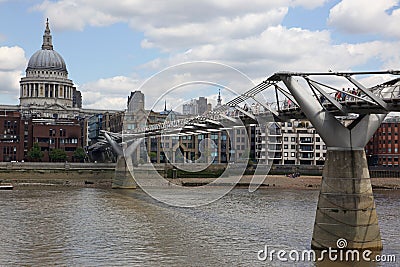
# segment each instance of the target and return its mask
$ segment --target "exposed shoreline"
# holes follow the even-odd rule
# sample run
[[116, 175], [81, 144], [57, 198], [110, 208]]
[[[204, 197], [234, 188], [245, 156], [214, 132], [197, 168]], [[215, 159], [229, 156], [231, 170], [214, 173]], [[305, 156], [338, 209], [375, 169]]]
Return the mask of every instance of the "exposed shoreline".
[[[269, 188], [292, 189], [315, 190], [320, 188], [322, 177], [320, 176], [301, 176], [296, 178], [292, 178], [281, 175], [268, 175], [260, 186], [260, 188]], [[371, 178], [371, 182], [373, 189], [400, 189], [400, 178]], [[178, 178], [180, 179], [171, 180], [171, 182], [181, 184], [187, 186], [195, 186], [204, 185], [216, 179], [212, 178]], [[239, 187], [247, 187], [251, 184], [252, 176], [243, 176], [239, 182], [236, 186]], [[264, 177], [257, 177], [261, 179]]]
[[[45, 175], [36, 173], [25, 173], [21, 176], [15, 175], [8, 177], [0, 176], [0, 180], [4, 183], [12, 183], [15, 188], [41, 187], [52, 186], [77, 187], [111, 188], [113, 172], [69, 172], [60, 174], [48, 171]], [[260, 184], [260, 188], [269, 189], [286, 189], [309, 190], [319, 190], [321, 183], [321, 176], [301, 176], [296, 178], [292, 178], [281, 175], [267, 175], [263, 182]], [[371, 181], [373, 189], [400, 189], [400, 178], [371, 178]], [[205, 185], [215, 180], [215, 178], [177, 178], [168, 180], [172, 183], [187, 186], [200, 186]], [[255, 184], [250, 175], [244, 175], [236, 185], [236, 187], [249, 187], [250, 184]], [[262, 180], [265, 176], [258, 176], [258, 180]], [[224, 185], [223, 181], [220, 185]]]
[[[41, 163], [24, 162], [26, 163], [0, 163], [0, 183], [12, 183], [15, 187], [58, 186], [92, 187], [105, 188], [111, 188], [115, 173], [115, 164], [111, 163]], [[258, 175], [255, 180], [262, 181], [259, 188], [278, 188], [315, 190], [320, 188], [321, 182], [321, 175], [302, 175], [296, 178], [291, 178], [281, 174], [275, 175]], [[400, 189], [400, 178], [371, 178], [371, 182], [374, 189]], [[217, 178], [168, 178], [171, 183], [187, 186], [199, 186], [208, 184]], [[243, 175], [235, 187], [247, 187], [254, 182], [251, 175]], [[223, 186], [225, 178], [220, 178]], [[162, 170], [165, 166], [159, 166]], [[228, 180], [226, 184], [230, 185]]]

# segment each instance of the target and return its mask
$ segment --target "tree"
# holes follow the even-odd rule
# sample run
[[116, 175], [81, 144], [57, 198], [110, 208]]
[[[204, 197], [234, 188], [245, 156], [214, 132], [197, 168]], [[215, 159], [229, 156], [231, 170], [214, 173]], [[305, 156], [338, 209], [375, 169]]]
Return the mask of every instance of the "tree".
[[44, 155], [44, 154], [41, 150], [38, 143], [34, 143], [32, 148], [28, 151], [28, 157], [33, 161], [41, 161]]
[[86, 158], [87, 157], [85, 152], [83, 148], [82, 147], [78, 147], [74, 152], [73, 155], [73, 159], [74, 159], [80, 162], [84, 162], [84, 161]]
[[67, 155], [65, 151], [61, 149], [52, 149], [49, 154], [50, 161], [55, 162], [63, 162], [67, 160]]
[[153, 151], [151, 151], [150, 153], [149, 151], [149, 155], [148, 153], [151, 162], [154, 163], [158, 162], [157, 161], [157, 153]]

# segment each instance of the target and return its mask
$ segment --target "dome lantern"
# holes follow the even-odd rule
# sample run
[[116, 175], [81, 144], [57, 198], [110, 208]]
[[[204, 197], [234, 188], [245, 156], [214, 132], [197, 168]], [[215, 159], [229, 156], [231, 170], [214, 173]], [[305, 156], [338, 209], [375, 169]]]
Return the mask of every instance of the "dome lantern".
[[44, 33], [43, 38], [42, 50], [53, 50], [52, 39], [52, 37], [49, 26], [49, 22], [48, 17], [46, 23], [46, 28]]

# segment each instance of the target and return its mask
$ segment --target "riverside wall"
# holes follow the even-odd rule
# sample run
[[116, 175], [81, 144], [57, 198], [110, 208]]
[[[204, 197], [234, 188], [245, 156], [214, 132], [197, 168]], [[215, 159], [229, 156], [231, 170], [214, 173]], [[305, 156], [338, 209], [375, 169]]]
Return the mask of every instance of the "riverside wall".
[[[53, 163], [31, 162], [0, 162], [0, 183], [11, 183], [15, 186], [55, 185], [97, 187], [111, 188], [113, 180], [115, 176], [115, 163]], [[269, 173], [268, 178], [264, 181], [265, 186], [278, 187], [300, 188], [305, 187], [310, 188], [319, 188], [322, 171], [322, 166], [291, 166], [273, 165]], [[400, 170], [394, 169], [370, 169], [372, 184], [374, 188], [400, 188]], [[208, 177], [207, 172], [193, 177], [178, 173], [179, 180], [173, 179], [177, 183], [188, 186], [207, 184], [216, 178]], [[169, 171], [173, 166], [162, 164], [153, 164], [162, 176], [166, 177], [164, 172], [168, 172], [168, 178], [171, 178]], [[221, 164], [215, 164], [208, 167], [208, 172], [216, 174], [224, 169], [225, 165]], [[252, 176], [246, 173], [238, 185], [248, 185]], [[287, 178], [286, 175], [297, 171], [301, 174], [300, 179]]]
[[31, 162], [0, 162], [0, 182], [5, 183], [12, 183], [17, 186], [42, 185], [58, 185], [81, 186], [106, 187], [110, 187], [115, 174], [115, 163], [53, 163]]

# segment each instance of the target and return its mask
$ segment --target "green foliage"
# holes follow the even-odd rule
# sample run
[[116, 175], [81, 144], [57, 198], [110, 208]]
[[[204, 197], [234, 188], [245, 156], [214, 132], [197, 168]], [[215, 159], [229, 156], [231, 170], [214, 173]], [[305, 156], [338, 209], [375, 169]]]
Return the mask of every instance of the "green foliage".
[[149, 152], [149, 154], [148, 154], [150, 158], [150, 161], [154, 163], [157, 162], [157, 153], [155, 152]]
[[65, 151], [61, 149], [52, 149], [49, 154], [49, 157], [52, 162], [62, 162], [67, 160], [67, 155]]
[[87, 157], [85, 152], [83, 148], [82, 147], [78, 147], [74, 152], [73, 154], [73, 158], [78, 161], [83, 163], [86, 158]]
[[32, 148], [28, 151], [28, 157], [33, 161], [41, 161], [44, 155], [44, 154], [41, 150], [38, 143], [34, 143]]

